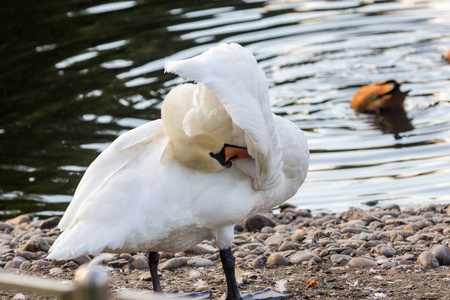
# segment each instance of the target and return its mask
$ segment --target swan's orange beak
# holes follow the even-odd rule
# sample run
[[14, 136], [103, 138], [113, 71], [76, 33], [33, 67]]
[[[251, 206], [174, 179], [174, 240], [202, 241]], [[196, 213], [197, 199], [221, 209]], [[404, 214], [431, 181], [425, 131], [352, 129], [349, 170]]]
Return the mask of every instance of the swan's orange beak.
[[227, 168], [229, 168], [232, 166], [232, 162], [242, 159], [249, 158], [251, 158], [247, 150], [247, 148], [228, 144], [224, 144], [224, 145], [220, 152], [215, 154], [210, 152], [210, 156], [215, 159], [223, 166]]
[[236, 146], [225, 144], [224, 148], [225, 150], [225, 160], [226, 162], [230, 161], [231, 162], [247, 158], [251, 158], [247, 150], [247, 148]]

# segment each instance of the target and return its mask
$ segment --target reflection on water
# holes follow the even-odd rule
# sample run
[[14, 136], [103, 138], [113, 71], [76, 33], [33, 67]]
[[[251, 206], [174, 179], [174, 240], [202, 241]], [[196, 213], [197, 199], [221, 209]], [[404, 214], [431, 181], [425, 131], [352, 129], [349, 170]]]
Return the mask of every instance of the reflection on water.
[[[1, 61], [2, 105], [0, 119], [0, 211], [4, 218], [24, 212], [34, 212], [41, 216], [60, 214], [64, 211], [86, 167], [118, 135], [150, 120], [159, 118], [161, 102], [168, 91], [183, 80], [162, 72], [165, 58], [179, 59], [195, 56], [218, 42], [239, 42], [253, 51], [267, 75], [271, 86], [270, 94], [274, 112], [291, 120], [305, 130], [311, 149], [311, 166], [307, 181], [290, 202], [311, 209], [344, 209], [349, 206], [393, 202], [403, 205], [450, 202], [450, 85], [450, 65], [441, 58], [450, 48], [450, 1], [405, 0], [401, 1], [276, 1], [108, 1], [93, 2], [80, 1], [27, 1], [11, 2], [0, 11], [4, 41], [1, 47]], [[358, 114], [349, 108], [349, 103], [358, 88], [372, 82], [396, 78], [409, 93], [404, 110], [378, 114]]]

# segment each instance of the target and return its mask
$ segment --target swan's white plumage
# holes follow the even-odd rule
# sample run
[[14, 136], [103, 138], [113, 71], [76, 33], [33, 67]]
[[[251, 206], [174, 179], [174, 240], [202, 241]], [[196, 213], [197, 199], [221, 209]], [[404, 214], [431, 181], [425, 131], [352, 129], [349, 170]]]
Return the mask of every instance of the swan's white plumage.
[[[127, 132], [114, 141], [90, 166], [83, 177], [68, 208], [59, 225], [63, 232], [53, 245], [47, 258], [71, 258], [84, 254], [97, 254], [103, 251], [161, 251], [176, 252], [192, 247], [209, 236], [215, 237], [219, 249], [230, 247], [233, 239], [234, 225], [250, 214], [266, 210], [283, 202], [294, 195], [306, 177], [309, 159], [309, 152], [305, 137], [297, 127], [285, 119], [274, 115], [270, 110], [266, 78], [251, 53], [237, 44], [221, 44], [192, 59], [168, 62], [165, 70], [196, 81], [198, 85], [186, 84], [177, 87], [169, 93], [163, 106], [167, 119], [153, 121]], [[254, 159], [245, 159], [235, 162], [231, 168], [210, 172], [205, 172], [183, 164], [174, 154], [173, 132], [178, 127], [188, 141], [204, 134], [220, 141], [247, 147], [250, 154]], [[178, 125], [173, 124], [169, 117], [174, 117]]]
[[[257, 166], [257, 177], [254, 183], [255, 188], [268, 190], [280, 184], [282, 167], [280, 142], [276, 133], [269, 102], [268, 85], [263, 71], [259, 68], [255, 59], [251, 52], [237, 44], [226, 45], [222, 44], [205, 52], [201, 55], [189, 59], [177, 61], [168, 61], [165, 66], [166, 71], [174, 73], [205, 85], [217, 96], [235, 124], [245, 132], [245, 140], [249, 153], [255, 158]], [[201, 106], [204, 112], [206, 106]]]

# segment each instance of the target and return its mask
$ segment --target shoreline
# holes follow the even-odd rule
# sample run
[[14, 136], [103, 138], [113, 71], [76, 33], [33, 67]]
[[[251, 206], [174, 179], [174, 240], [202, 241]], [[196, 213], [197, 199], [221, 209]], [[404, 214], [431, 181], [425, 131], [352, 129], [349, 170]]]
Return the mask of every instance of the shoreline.
[[[312, 298], [345, 299], [450, 299], [450, 204], [433, 204], [422, 207], [414, 206], [401, 209], [396, 205], [366, 209], [351, 208], [344, 212], [329, 213], [323, 212], [313, 213], [304, 209], [297, 209], [289, 205], [282, 206], [278, 215], [270, 212], [249, 218], [236, 226], [233, 250], [236, 260], [236, 272], [241, 291], [256, 291], [267, 287], [287, 293], [295, 293], [293, 299], [308, 299]], [[45, 261], [48, 248], [60, 233], [56, 227], [59, 217], [32, 221], [29, 215], [23, 215], [0, 223], [0, 265], [3, 271], [71, 281], [78, 266], [91, 261], [92, 257], [84, 256], [68, 261]], [[225, 291], [223, 274], [217, 249], [213, 245], [213, 241], [209, 238], [189, 251], [178, 253], [161, 253], [160, 276], [162, 287], [166, 292], [177, 290], [188, 292], [210, 289], [214, 299], [219, 299]], [[151, 293], [151, 285], [145, 253], [123, 253], [99, 256], [95, 259], [110, 270], [110, 287], [113, 293], [127, 289], [136, 289]], [[2, 299], [12, 299], [18, 292], [1, 291]], [[26, 295], [24, 299], [54, 299]]]

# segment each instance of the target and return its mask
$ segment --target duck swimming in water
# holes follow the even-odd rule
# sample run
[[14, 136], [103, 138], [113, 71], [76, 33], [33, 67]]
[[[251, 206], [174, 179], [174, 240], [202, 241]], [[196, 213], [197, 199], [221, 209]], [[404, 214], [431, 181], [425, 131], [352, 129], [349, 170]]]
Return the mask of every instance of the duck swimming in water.
[[[273, 114], [270, 109], [267, 79], [250, 52], [237, 44], [220, 44], [198, 56], [185, 60], [165, 62], [165, 71], [197, 82], [179, 85], [169, 92], [163, 103], [161, 119], [149, 122], [120, 136], [94, 160], [85, 173], [59, 225], [62, 232], [50, 249], [48, 259], [69, 259], [88, 254], [96, 255], [102, 252], [147, 252], [154, 291], [162, 292], [157, 272], [160, 251], [176, 253], [191, 248], [209, 237], [213, 237], [219, 250], [226, 279], [228, 300], [253, 299], [255, 294], [240, 295], [234, 274], [234, 257], [231, 250], [235, 225], [248, 216], [265, 211], [280, 204], [294, 195], [305, 180], [309, 162], [309, 151], [305, 136], [297, 126], [286, 119]], [[279, 294], [274, 297], [272, 291], [258, 295], [259, 299], [281, 299], [293, 296]]]
[[388, 110], [400, 108], [403, 108], [404, 101], [409, 92], [410, 91], [402, 92], [400, 90], [400, 84], [394, 80], [390, 80], [386, 81], [373, 82], [372, 84], [361, 87], [355, 94], [351, 102], [350, 107], [356, 111], [367, 112], [373, 112], [381, 110]]
[[444, 56], [443, 54], [443, 58], [449, 63], [450, 63], [450, 49]]

